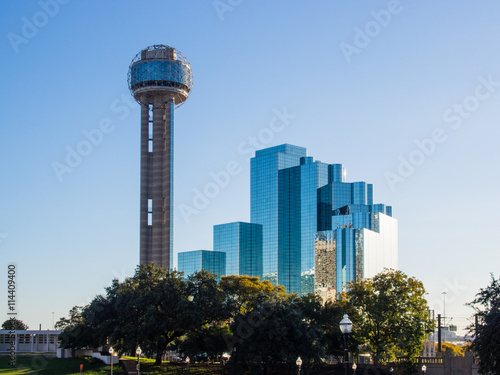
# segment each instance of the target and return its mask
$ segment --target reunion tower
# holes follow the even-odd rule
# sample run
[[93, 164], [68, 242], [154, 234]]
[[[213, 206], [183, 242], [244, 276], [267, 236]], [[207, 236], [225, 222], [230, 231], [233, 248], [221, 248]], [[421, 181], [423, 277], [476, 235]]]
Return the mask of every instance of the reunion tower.
[[154, 45], [144, 49], [135, 56], [130, 65], [128, 75], [129, 88], [134, 98], [141, 105], [141, 177], [140, 200], [140, 264], [155, 262], [156, 266], [171, 269], [173, 256], [173, 179], [174, 125], [174, 108], [186, 101], [192, 88], [193, 78], [190, 64], [180, 52], [169, 46], [161, 45]]

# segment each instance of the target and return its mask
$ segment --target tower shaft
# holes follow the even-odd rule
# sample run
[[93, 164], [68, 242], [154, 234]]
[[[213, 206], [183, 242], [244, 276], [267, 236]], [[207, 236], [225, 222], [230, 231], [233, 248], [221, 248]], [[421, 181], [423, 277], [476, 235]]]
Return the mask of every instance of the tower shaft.
[[141, 99], [141, 123], [141, 188], [140, 211], [140, 264], [154, 262], [159, 267], [171, 269], [173, 253], [173, 143], [174, 109], [175, 104], [173, 96], [160, 94]]

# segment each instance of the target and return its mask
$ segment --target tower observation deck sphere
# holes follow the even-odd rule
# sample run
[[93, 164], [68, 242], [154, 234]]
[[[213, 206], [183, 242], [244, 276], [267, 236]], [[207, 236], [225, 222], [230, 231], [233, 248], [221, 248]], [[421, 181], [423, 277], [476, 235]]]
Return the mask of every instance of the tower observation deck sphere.
[[146, 48], [139, 52], [132, 61], [129, 68], [128, 77], [129, 88], [134, 98], [140, 103], [146, 104], [149, 100], [147, 97], [159, 95], [166, 95], [172, 97], [177, 106], [182, 104], [188, 97], [193, 85], [193, 77], [191, 68], [187, 59], [178, 51], [172, 47], [164, 45], [154, 45]]

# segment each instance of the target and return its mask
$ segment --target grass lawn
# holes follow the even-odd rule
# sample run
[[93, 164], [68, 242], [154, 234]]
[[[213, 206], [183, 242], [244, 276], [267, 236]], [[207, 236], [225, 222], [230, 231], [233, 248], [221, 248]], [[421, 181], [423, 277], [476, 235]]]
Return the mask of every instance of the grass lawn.
[[[110, 366], [105, 364], [100, 361], [98, 363], [87, 357], [80, 359], [62, 359], [40, 355], [36, 356], [22, 355], [17, 355], [17, 367], [9, 367], [9, 356], [0, 356], [0, 375], [23, 375], [27, 374], [48, 375], [79, 375], [80, 364], [83, 364], [83, 374], [90, 375], [109, 375], [110, 371]], [[113, 372], [116, 375], [124, 375], [126, 374], [121, 365], [114, 365]]]
[[[154, 365], [154, 359], [141, 358], [141, 374], [148, 375], [186, 375], [186, 363], [175, 363], [165, 362], [160, 366]], [[220, 365], [194, 364], [189, 364], [189, 375], [220, 375], [222, 369]], [[137, 360], [137, 357], [124, 357], [130, 359]]]

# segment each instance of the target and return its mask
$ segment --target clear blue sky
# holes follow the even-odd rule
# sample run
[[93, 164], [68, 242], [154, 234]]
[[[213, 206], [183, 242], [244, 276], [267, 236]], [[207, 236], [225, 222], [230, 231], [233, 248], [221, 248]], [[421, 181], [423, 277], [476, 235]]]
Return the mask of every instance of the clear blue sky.
[[[175, 252], [199, 249], [212, 249], [212, 225], [226, 222], [249, 219], [249, 162], [253, 138], [263, 147], [286, 143], [307, 147], [309, 154], [322, 162], [345, 164], [348, 180], [374, 183], [375, 201], [394, 206], [394, 215], [399, 221], [399, 269], [424, 281], [431, 307], [443, 314], [442, 292], [446, 290], [446, 313], [462, 329], [471, 311], [462, 305], [489, 282], [489, 272], [499, 275], [500, 253], [494, 236], [498, 227], [499, 197], [500, 51], [499, 3], [449, 0], [440, 2], [390, 1], [326, 2], [320, 1], [220, 1], [64, 1], [56, 8], [50, 0], [16, 2], [4, 0], [0, 6], [1, 93], [0, 130], [0, 264], [5, 275], [8, 262], [18, 263], [18, 316], [33, 328], [51, 328], [53, 311], [56, 321], [73, 306], [86, 304], [116, 277], [121, 279], [132, 274], [139, 258], [139, 109], [130, 99], [127, 84], [128, 65], [137, 52], [151, 44], [168, 44], [180, 50], [191, 63], [196, 81], [191, 97], [176, 111], [175, 156]], [[196, 214], [184, 218], [179, 207], [193, 207], [194, 188], [202, 191], [229, 162], [237, 163], [237, 174]], [[101, 122], [108, 123], [108, 132], [89, 150], [81, 146], [87, 133], [99, 128]], [[277, 131], [268, 130], [277, 110], [295, 116]], [[68, 150], [78, 149], [87, 155], [67, 165]], [[59, 177], [54, 171], [54, 162], [68, 167]], [[6, 282], [0, 291], [6, 319]]]

